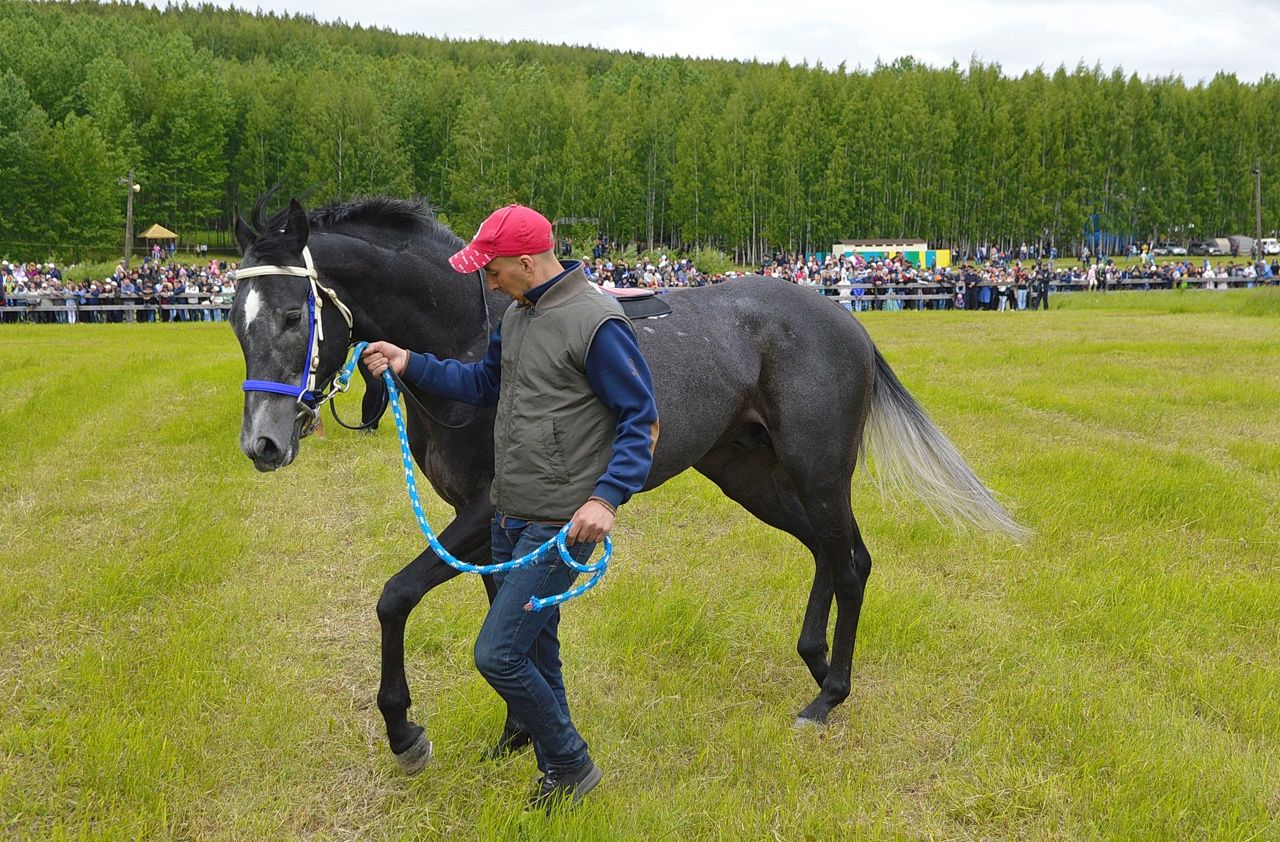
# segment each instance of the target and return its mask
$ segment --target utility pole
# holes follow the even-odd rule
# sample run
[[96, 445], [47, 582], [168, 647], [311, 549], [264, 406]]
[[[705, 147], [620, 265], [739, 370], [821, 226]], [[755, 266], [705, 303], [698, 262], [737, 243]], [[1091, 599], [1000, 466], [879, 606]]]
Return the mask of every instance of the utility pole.
[[124, 250], [124, 268], [128, 270], [133, 242], [133, 202], [134, 194], [140, 191], [140, 186], [135, 181], [135, 171], [131, 168], [126, 177], [120, 177], [116, 180], [120, 184], [127, 187], [127, 194], [126, 220]]
[[1255, 178], [1255, 187], [1256, 235], [1255, 239], [1256, 259], [1259, 263], [1263, 259], [1262, 250], [1262, 216], [1261, 193], [1261, 168], [1260, 159], [1256, 161], [1253, 171]]

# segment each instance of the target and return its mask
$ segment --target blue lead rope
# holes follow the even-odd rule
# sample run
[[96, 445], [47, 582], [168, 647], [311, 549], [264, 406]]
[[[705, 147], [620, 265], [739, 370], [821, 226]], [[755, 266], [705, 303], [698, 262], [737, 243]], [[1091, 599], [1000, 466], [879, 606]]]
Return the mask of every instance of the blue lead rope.
[[[399, 437], [407, 490], [418, 524], [430, 547], [446, 564], [461, 572], [487, 575], [517, 569], [534, 563], [551, 551], [554, 545], [565, 564], [578, 572], [595, 574], [587, 581], [565, 592], [545, 598], [530, 597], [525, 610], [538, 611], [576, 598], [596, 586], [605, 573], [613, 551], [612, 539], [606, 534], [603, 542], [604, 553], [595, 564], [581, 564], [574, 560], [567, 546], [567, 536], [573, 523], [567, 523], [554, 537], [524, 556], [498, 564], [484, 565], [473, 565], [456, 558], [441, 544], [428, 522], [421, 504], [417, 488], [413, 462], [397, 388], [391, 373], [388, 369], [382, 376], [388, 390], [389, 400]], [[350, 359], [336, 377], [340, 388], [345, 390], [361, 354], [367, 346], [368, 342], [359, 342], [354, 346]]]

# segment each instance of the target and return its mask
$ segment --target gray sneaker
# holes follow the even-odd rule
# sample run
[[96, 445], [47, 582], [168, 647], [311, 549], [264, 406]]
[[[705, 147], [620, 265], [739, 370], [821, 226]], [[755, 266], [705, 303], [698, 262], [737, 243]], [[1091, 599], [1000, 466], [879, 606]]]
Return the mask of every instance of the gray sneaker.
[[550, 770], [542, 777], [537, 788], [529, 799], [527, 809], [544, 809], [549, 813], [560, 804], [575, 806], [599, 783], [603, 776], [602, 770], [593, 761], [589, 760], [576, 770], [568, 771]]

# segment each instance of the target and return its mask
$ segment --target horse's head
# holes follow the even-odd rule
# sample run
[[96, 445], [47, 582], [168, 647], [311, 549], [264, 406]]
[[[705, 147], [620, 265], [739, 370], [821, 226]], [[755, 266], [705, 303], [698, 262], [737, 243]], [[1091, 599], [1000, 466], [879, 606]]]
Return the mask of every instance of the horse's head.
[[287, 466], [296, 456], [300, 439], [309, 433], [318, 416], [321, 386], [331, 380], [342, 365], [351, 336], [350, 315], [313, 264], [308, 246], [310, 228], [306, 212], [296, 200], [265, 222], [263, 210], [270, 193], [256, 203], [253, 216], [260, 230], [255, 231], [236, 213], [235, 236], [243, 258], [236, 276], [236, 290], [230, 321], [244, 353], [246, 364], [244, 407], [240, 440], [241, 449], [261, 472]]

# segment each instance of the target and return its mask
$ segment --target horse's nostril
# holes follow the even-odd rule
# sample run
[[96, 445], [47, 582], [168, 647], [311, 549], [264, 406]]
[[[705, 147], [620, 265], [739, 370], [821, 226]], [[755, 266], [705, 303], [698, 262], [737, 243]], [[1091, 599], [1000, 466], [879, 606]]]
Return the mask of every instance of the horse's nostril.
[[268, 461], [273, 461], [279, 456], [280, 451], [276, 444], [270, 439], [266, 437], [259, 437], [255, 443], [254, 452], [260, 459]]

